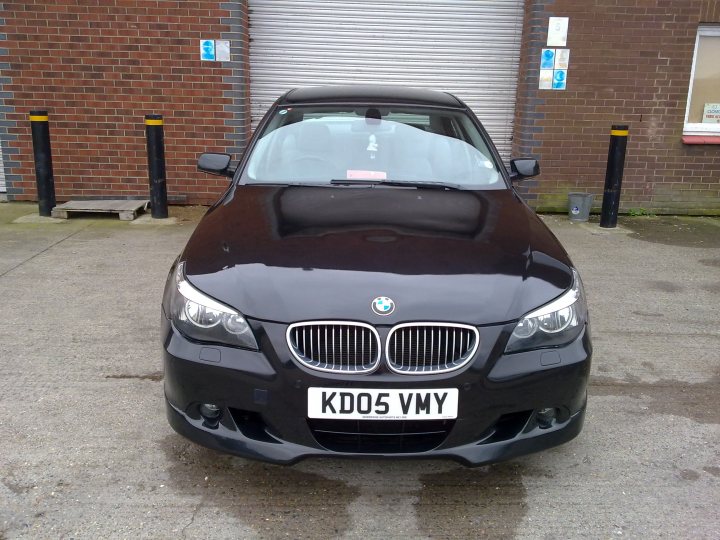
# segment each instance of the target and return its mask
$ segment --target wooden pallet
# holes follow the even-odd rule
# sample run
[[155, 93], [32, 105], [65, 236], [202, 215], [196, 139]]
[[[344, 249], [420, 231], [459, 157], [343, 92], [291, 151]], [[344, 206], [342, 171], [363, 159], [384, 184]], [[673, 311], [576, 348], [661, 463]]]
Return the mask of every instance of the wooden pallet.
[[53, 218], [68, 219], [71, 214], [80, 213], [117, 213], [120, 220], [131, 221], [137, 218], [138, 212], [146, 210], [149, 204], [149, 200], [90, 200], [86, 201], [70, 201], [53, 208], [51, 213]]

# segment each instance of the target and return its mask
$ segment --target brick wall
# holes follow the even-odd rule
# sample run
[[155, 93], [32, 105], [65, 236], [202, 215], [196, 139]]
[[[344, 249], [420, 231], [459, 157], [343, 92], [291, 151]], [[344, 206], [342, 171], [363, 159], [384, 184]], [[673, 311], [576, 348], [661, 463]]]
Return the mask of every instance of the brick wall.
[[[585, 191], [594, 193], [597, 208], [602, 199], [610, 126], [614, 123], [629, 123], [630, 133], [620, 209], [642, 208], [661, 213], [720, 213], [720, 145], [690, 146], [681, 141], [694, 48], [698, 24], [720, 22], [720, 1], [711, 0], [527, 0], [514, 143], [514, 155], [527, 154], [540, 157], [543, 175], [520, 186], [521, 192], [534, 207], [547, 210], [563, 210], [567, 205], [567, 191]], [[538, 90], [539, 58], [546, 41], [549, 16], [570, 16], [568, 46], [571, 51], [566, 91]]]
[[[249, 133], [247, 2], [243, 1], [201, 0], [27, 0], [2, 3], [0, 42], [0, 84], [0, 130], [10, 199], [35, 199], [35, 188], [28, 115], [31, 109], [49, 109], [58, 199], [148, 196], [143, 117], [147, 112], [165, 114], [168, 191], [171, 202], [208, 203], [214, 201], [226, 185], [226, 179], [200, 174], [194, 169], [197, 155], [206, 150], [238, 153], [243, 149]], [[720, 213], [720, 146], [686, 146], [681, 139], [696, 31], [699, 22], [720, 22], [720, 0], [527, 0], [513, 154], [532, 154], [542, 159], [543, 176], [520, 185], [529, 203], [543, 210], [563, 210], [568, 191], [579, 190], [596, 193], [596, 207], [601, 201], [610, 124], [628, 122], [631, 130], [621, 209], [644, 208], [658, 212]], [[569, 46], [571, 54], [567, 91], [539, 91], [538, 86], [539, 55], [546, 39], [548, 16], [570, 16]], [[199, 61], [200, 38], [231, 39], [232, 62], [214, 63]]]
[[[57, 197], [60, 202], [70, 198], [147, 197], [148, 187], [143, 117], [148, 113], [164, 114], [169, 201], [210, 204], [227, 185], [226, 179], [199, 174], [195, 169], [197, 155], [204, 151], [239, 151], [244, 145], [249, 127], [247, 88], [247, 10], [245, 2], [142, 0], [27, 0], [2, 3], [5, 41], [0, 43], [3, 83], [2, 124], [9, 198], [20, 200], [36, 198], [28, 114], [31, 109], [49, 109]], [[232, 39], [232, 62], [202, 62], [199, 58], [199, 39]]]

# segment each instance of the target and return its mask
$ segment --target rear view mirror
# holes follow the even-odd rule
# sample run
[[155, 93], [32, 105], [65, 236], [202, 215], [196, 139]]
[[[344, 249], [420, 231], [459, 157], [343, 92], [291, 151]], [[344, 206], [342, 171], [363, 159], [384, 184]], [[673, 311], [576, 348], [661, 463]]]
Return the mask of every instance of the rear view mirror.
[[512, 181], [517, 181], [536, 176], [540, 174], [540, 169], [538, 161], [532, 158], [516, 158], [510, 160], [510, 177]]
[[199, 156], [197, 166], [198, 170], [212, 174], [232, 177], [235, 171], [234, 167], [230, 168], [231, 156], [227, 154], [211, 153], [204, 153]]

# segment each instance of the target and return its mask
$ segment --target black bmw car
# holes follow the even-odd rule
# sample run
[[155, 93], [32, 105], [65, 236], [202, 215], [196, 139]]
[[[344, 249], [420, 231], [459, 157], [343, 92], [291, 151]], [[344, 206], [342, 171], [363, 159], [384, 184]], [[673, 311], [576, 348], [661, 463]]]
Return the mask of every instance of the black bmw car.
[[260, 123], [240, 163], [235, 168], [225, 154], [203, 154], [198, 169], [233, 178], [227, 191], [203, 218], [169, 274], [161, 310], [168, 422], [178, 433], [203, 445], [237, 455], [288, 464], [309, 456], [446, 457], [474, 465], [501, 460], [555, 446], [574, 438], [582, 428], [591, 355], [587, 309], [580, 277], [560, 243], [513, 189], [512, 183], [540, 172], [535, 159], [512, 159], [508, 172], [482, 125], [464, 103], [448, 93], [393, 87], [352, 86], [295, 89], [280, 97]]

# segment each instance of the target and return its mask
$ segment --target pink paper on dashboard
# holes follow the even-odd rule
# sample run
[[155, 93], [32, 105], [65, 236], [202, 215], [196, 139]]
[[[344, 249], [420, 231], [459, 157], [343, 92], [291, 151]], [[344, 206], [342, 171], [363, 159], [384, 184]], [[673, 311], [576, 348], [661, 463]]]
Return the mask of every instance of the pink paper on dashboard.
[[347, 170], [347, 179], [362, 179], [383, 180], [387, 179], [387, 173], [382, 171], [355, 170]]

